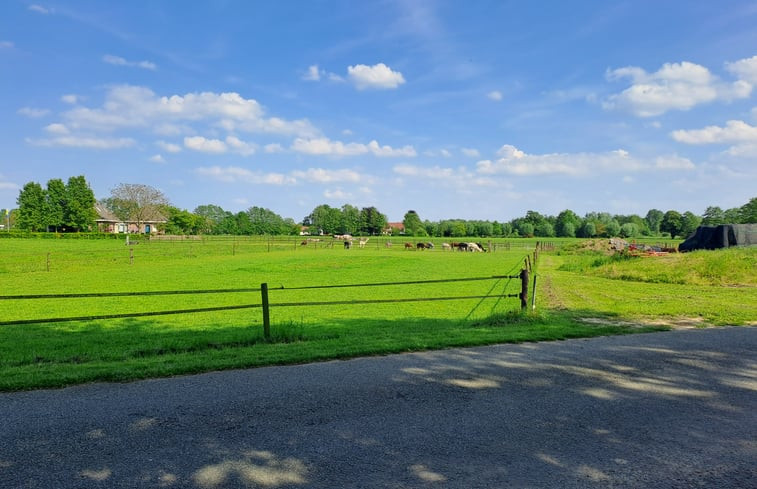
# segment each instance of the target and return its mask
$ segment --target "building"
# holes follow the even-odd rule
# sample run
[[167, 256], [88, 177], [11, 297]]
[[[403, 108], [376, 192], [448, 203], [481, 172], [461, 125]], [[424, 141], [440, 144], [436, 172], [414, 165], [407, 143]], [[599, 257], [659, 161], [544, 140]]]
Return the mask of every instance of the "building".
[[133, 220], [125, 221], [118, 218], [108, 209], [100, 203], [95, 203], [95, 209], [98, 216], [96, 220], [98, 232], [120, 234], [120, 233], [141, 234], [156, 234], [160, 232], [167, 219], [158, 213], [151, 218], [146, 219], [140, 222]]

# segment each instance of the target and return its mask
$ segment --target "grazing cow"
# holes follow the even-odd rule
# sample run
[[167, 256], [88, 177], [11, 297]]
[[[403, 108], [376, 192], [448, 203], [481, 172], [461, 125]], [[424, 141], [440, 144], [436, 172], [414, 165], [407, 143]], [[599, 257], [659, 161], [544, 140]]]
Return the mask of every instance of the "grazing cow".
[[385, 246], [386, 248], [390, 248], [392, 247], [392, 243], [390, 241], [386, 241], [388, 242], [385, 242]]
[[364, 248], [365, 244], [369, 241], [370, 238], [366, 238], [364, 239], [360, 238], [359, 241], [359, 248]]
[[307, 241], [303, 241], [299, 244], [302, 246], [306, 246], [308, 243]]
[[350, 240], [345, 240], [344, 243], [344, 249], [351, 249], [352, 243]]
[[481, 242], [476, 243], [478, 246], [482, 251], [483, 252], [487, 252], [487, 250]]
[[426, 244], [421, 242], [418, 242], [416, 246], [417, 250], [422, 250], [426, 249]]
[[480, 246], [476, 243], [470, 242], [472, 243], [467, 243], [467, 247], [468, 251], [475, 252], [483, 252], [483, 251]]
[[468, 251], [468, 243], [464, 243], [460, 242], [462, 243], [455, 243], [455, 244], [459, 251]]
[[443, 251], [450, 250], [451, 252], [452, 246], [450, 244], [445, 242], [446, 243], [442, 243], [442, 247]]
[[405, 250], [412, 249], [413, 249], [413, 244], [408, 242], [407, 241], [404, 245]]

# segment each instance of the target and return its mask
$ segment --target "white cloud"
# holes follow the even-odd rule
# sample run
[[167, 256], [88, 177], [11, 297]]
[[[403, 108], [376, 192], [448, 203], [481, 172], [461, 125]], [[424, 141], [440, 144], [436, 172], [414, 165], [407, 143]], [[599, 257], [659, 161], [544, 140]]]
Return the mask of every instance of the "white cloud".
[[73, 105], [77, 103], [80, 100], [78, 96], [74, 94], [66, 94], [61, 97], [61, 101], [68, 104]]
[[495, 101], [501, 101], [503, 98], [502, 92], [495, 90], [490, 92], [487, 95], [488, 98]]
[[330, 170], [319, 168], [311, 168], [304, 171], [298, 170], [291, 172], [291, 176], [297, 179], [317, 183], [325, 183], [344, 182], [357, 183], [363, 181], [364, 178], [357, 172], [348, 169]]
[[28, 10], [36, 12], [45, 15], [52, 13], [53, 13], [53, 10], [36, 4], [33, 4], [28, 7]]
[[357, 143], [344, 143], [340, 141], [333, 141], [327, 138], [323, 138], [307, 139], [297, 138], [292, 145], [292, 150], [302, 153], [316, 155], [352, 156], [370, 153], [380, 157], [413, 157], [417, 155], [415, 149], [411, 146], [405, 146], [401, 148], [393, 148], [389, 146], [380, 146], [378, 142], [374, 140], [367, 144]]
[[726, 63], [726, 69], [730, 72], [738, 76], [742, 80], [744, 80], [752, 84], [757, 84], [757, 55], [750, 58], [747, 58], [730, 63]]
[[109, 88], [102, 108], [77, 107], [63, 114], [70, 128], [86, 128], [98, 131], [110, 131], [129, 128], [147, 128], [157, 132], [159, 128], [169, 127], [174, 129], [193, 124], [215, 124], [229, 131], [238, 130], [249, 132], [269, 133], [310, 137], [319, 133], [306, 119], [290, 121], [275, 117], [267, 118], [261, 105], [255, 99], [247, 99], [234, 92], [224, 93], [204, 92], [160, 97], [146, 87], [127, 85], [121, 85]]
[[244, 156], [248, 156], [254, 154], [257, 150], [257, 145], [243, 141], [238, 138], [234, 136], [227, 136], [225, 141], [228, 146], [235, 152], [239, 154]]
[[58, 123], [53, 123], [45, 127], [46, 131], [52, 134], [63, 135], [69, 134], [70, 132], [66, 126], [62, 124]]
[[303, 75], [302, 79], [308, 81], [319, 81], [321, 77], [321, 73], [320, 73], [318, 65], [310, 65], [307, 72]]
[[26, 142], [35, 146], [52, 147], [57, 147], [57, 146], [90, 149], [120, 149], [134, 146], [137, 143], [132, 138], [102, 138], [82, 136], [75, 136], [62, 136], [50, 139], [40, 139], [36, 140], [27, 138]]
[[480, 153], [477, 149], [471, 148], [462, 148], [462, 154], [467, 157], [476, 158], [480, 157]]
[[264, 146], [264, 152], [267, 153], [279, 153], [284, 151], [283, 147], [278, 143], [272, 143]]
[[15, 45], [12, 41], [0, 41], [0, 49], [12, 49]]
[[659, 159], [655, 162], [644, 161], [632, 156], [626, 151], [621, 149], [602, 153], [558, 153], [535, 155], [528, 154], [510, 145], [504, 145], [496, 154], [501, 157], [495, 161], [489, 160], [482, 160], [477, 163], [477, 171], [482, 174], [506, 174], [520, 176], [550, 175], [587, 176], [597, 176], [607, 173], [634, 172], [656, 168], [660, 169], [679, 168], [690, 168], [683, 159], [676, 156]]
[[608, 71], [607, 76], [608, 80], [613, 81], [629, 78], [632, 82], [631, 86], [620, 93], [608, 97], [602, 105], [607, 109], [616, 109], [625, 110], [641, 117], [650, 117], [660, 115], [670, 110], [688, 110], [697, 105], [718, 100], [730, 100], [749, 97], [753, 86], [746, 81], [740, 80], [729, 84], [721, 81], [704, 66], [688, 62], [666, 63], [656, 73], [648, 73], [639, 67], [626, 67]]
[[295, 179], [289, 176], [278, 173], [270, 173], [254, 172], [244, 168], [228, 166], [224, 168], [217, 166], [201, 167], [194, 170], [197, 174], [205, 178], [209, 178], [223, 182], [232, 183], [266, 184], [271, 185], [290, 185], [295, 183]]
[[51, 112], [49, 110], [45, 109], [32, 108], [28, 107], [23, 107], [16, 112], [19, 114], [31, 118], [40, 118], [46, 116]]
[[170, 153], [177, 153], [182, 151], [182, 149], [179, 145], [162, 141], [157, 141], [155, 144], [162, 149]]
[[379, 63], [371, 66], [361, 64], [347, 67], [348, 77], [358, 90], [371, 89], [395, 89], [406, 82], [403, 76], [399, 71], [394, 71], [383, 63]]
[[227, 146], [223, 141], [216, 139], [210, 139], [200, 136], [195, 136], [193, 137], [184, 137], [184, 146], [189, 149], [196, 151], [202, 152], [219, 154], [227, 152]]
[[671, 133], [671, 137], [676, 141], [688, 144], [705, 144], [757, 142], [757, 128], [739, 120], [731, 120], [726, 123], [726, 127], [712, 126], [708, 126], [702, 129], [694, 130], [676, 130]]
[[156, 154], [149, 158], [149, 161], [156, 163], [161, 163], [159, 164], [165, 163], [165, 160], [162, 155], [158, 154]]
[[128, 61], [122, 57], [111, 55], [104, 55], [102, 59], [106, 63], [118, 66], [135, 67], [154, 71], [157, 69], [157, 65], [155, 63], [148, 61], [137, 61], [139, 62]]
[[346, 192], [339, 188], [332, 190], [326, 189], [323, 194], [326, 198], [333, 200], [348, 200], [353, 197], [353, 193]]
[[689, 159], [675, 155], [670, 155], [668, 156], [661, 156], [656, 159], [655, 164], [656, 168], [667, 170], [691, 170], [695, 168], [695, 165]]

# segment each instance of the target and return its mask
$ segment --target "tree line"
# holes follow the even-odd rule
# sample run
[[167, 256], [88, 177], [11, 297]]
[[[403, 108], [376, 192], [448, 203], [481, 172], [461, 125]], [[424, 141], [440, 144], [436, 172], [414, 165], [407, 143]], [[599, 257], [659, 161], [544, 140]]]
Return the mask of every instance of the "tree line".
[[[757, 223], [757, 196], [741, 207], [724, 210], [716, 206], [708, 207], [701, 216], [690, 212], [649, 210], [644, 217], [635, 214], [627, 215], [593, 212], [580, 216], [567, 208], [554, 217], [529, 210], [525, 216], [506, 221], [451, 219], [436, 221], [422, 220], [415, 210], [405, 212], [401, 226], [389, 226], [387, 216], [374, 207], [358, 208], [349, 204], [338, 207], [321, 204], [299, 222], [281, 216], [269, 209], [256, 206], [234, 213], [212, 204], [200, 205], [191, 212], [173, 206], [161, 191], [144, 184], [120, 184], [111, 190], [111, 196], [98, 202], [124, 222], [165, 221], [160, 230], [169, 234], [270, 235], [321, 234], [377, 235], [387, 233], [421, 237], [578, 237], [582, 238], [663, 236], [682, 238], [688, 236], [700, 225], [714, 225], [730, 223]], [[0, 222], [22, 230], [64, 232], [97, 231], [96, 199], [84, 176], [75, 176], [65, 183], [60, 179], [51, 179], [44, 188], [39, 183], [29, 182], [21, 190], [17, 200], [18, 208], [11, 211], [0, 209]]]

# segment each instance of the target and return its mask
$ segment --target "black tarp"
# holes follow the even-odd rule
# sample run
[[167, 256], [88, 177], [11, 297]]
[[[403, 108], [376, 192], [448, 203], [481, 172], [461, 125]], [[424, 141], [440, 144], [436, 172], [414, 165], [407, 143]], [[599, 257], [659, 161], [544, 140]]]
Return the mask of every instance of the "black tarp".
[[679, 251], [683, 252], [701, 249], [706, 249], [710, 250], [735, 246], [753, 246], [757, 245], [757, 224], [727, 224], [715, 226], [701, 226], [678, 247]]

